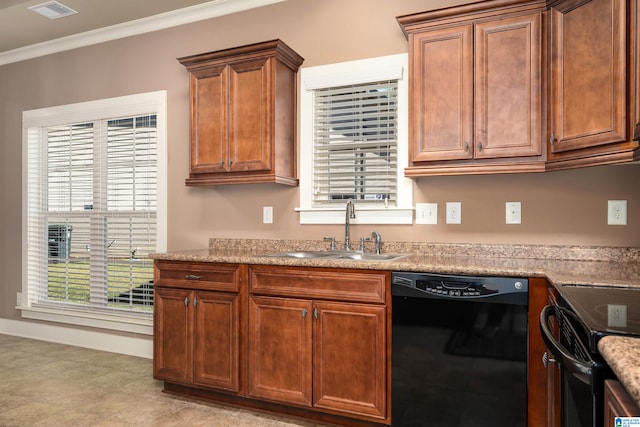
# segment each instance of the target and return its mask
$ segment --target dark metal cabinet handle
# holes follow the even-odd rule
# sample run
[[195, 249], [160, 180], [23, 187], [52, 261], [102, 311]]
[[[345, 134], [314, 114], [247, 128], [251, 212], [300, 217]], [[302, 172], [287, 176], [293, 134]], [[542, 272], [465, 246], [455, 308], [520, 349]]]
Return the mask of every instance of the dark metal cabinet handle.
[[319, 312], [317, 308], [315, 308], [314, 311], [314, 318], [317, 319], [319, 318]]
[[193, 304], [194, 308], [197, 307], [198, 302], [196, 297], [195, 299], [194, 297]]
[[483, 145], [481, 141], [478, 144], [478, 150], [480, 153], [483, 149]]
[[556, 135], [551, 135], [550, 140], [551, 141], [549, 141], [551, 145], [554, 145], [557, 140], [558, 139], [554, 136]]
[[185, 307], [187, 307], [189, 303], [189, 298], [187, 297], [185, 297], [184, 302]]
[[465, 142], [464, 147], [464, 151], [467, 152], [469, 151], [469, 143], [467, 142]]
[[302, 315], [303, 319], [306, 319], [308, 312], [306, 308], [304, 310], [303, 308]]
[[191, 275], [186, 275], [185, 278], [187, 280], [199, 280], [203, 277], [202, 276], [194, 275], [189, 274]]

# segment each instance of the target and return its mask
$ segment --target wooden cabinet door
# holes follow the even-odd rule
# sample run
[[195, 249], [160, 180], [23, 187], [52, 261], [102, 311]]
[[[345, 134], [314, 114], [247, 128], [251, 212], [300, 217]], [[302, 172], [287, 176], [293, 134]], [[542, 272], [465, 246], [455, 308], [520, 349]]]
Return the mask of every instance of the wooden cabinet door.
[[194, 292], [188, 290], [170, 289], [155, 287], [154, 300], [154, 349], [153, 370], [154, 378], [161, 380], [183, 383], [191, 383], [193, 378], [193, 358], [192, 353], [193, 319], [192, 304]]
[[640, 408], [624, 388], [619, 381], [611, 380], [606, 380], [605, 383], [604, 410], [604, 427], [616, 427], [615, 422], [615, 417], [636, 417], [640, 416]]
[[228, 293], [198, 291], [195, 295], [194, 306], [194, 366], [193, 380], [194, 384], [218, 388], [235, 392], [239, 392], [239, 295]]
[[312, 341], [311, 302], [307, 300], [298, 300], [269, 297], [251, 297], [249, 301], [248, 364], [248, 393], [251, 397], [311, 407], [312, 379]]
[[190, 152], [191, 160], [191, 173], [204, 173], [223, 172], [227, 170], [228, 150], [227, 115], [228, 69], [224, 64], [192, 71], [190, 76], [191, 106], [191, 148]]
[[229, 171], [267, 171], [271, 169], [271, 143], [272, 129], [270, 117], [272, 116], [272, 94], [270, 88], [271, 75], [268, 58], [259, 58], [252, 61], [230, 64], [229, 89], [229, 116], [228, 120], [229, 132]]
[[386, 372], [387, 363], [386, 358], [386, 307], [348, 303], [316, 302], [314, 306], [314, 352], [313, 407], [354, 414], [360, 414], [383, 419], [386, 415], [386, 399], [387, 395]]
[[541, 13], [475, 24], [475, 67], [474, 90], [475, 118], [474, 159], [527, 156], [538, 156], [542, 153], [541, 120], [542, 112], [541, 103]]
[[472, 58], [473, 42], [472, 25], [464, 25], [455, 27], [410, 34], [409, 39], [411, 48], [410, 61], [411, 74], [410, 87], [410, 137], [409, 152], [411, 162], [465, 159], [471, 159], [473, 155], [473, 62]]
[[627, 106], [626, 89], [626, 0], [593, 0], [588, 2], [568, 0], [551, 9], [551, 68], [551, 102], [550, 151], [554, 154], [626, 141], [626, 110]]

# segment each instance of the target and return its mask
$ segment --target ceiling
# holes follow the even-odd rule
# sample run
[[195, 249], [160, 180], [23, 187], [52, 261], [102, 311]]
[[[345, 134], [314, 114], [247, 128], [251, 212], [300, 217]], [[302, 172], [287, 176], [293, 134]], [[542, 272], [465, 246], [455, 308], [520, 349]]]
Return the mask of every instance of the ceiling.
[[43, 17], [27, 8], [45, 3], [49, 0], [0, 0], [0, 54], [53, 40], [148, 17], [174, 11], [196, 5], [208, 3], [243, 3], [243, 0], [94, 0], [58, 0], [58, 2], [78, 12], [77, 14], [53, 20]]

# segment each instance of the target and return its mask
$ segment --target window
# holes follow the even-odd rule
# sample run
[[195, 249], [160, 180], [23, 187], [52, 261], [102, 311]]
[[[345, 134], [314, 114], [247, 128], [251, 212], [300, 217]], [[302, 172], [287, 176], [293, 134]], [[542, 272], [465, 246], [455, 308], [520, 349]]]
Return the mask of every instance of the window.
[[147, 254], [165, 249], [165, 209], [164, 160], [166, 148], [166, 92], [151, 93], [24, 112], [23, 117], [26, 168], [25, 197], [26, 251], [25, 255], [26, 301], [22, 301], [23, 316], [30, 317], [35, 313], [63, 313], [70, 318], [85, 317], [113, 320], [151, 321], [153, 305], [153, 263]]
[[343, 223], [345, 199], [353, 199], [358, 213], [355, 223], [382, 224], [386, 223], [407, 224], [412, 223], [412, 182], [403, 176], [407, 160], [407, 79], [405, 75], [407, 54], [302, 69], [301, 120], [301, 158], [300, 223]]

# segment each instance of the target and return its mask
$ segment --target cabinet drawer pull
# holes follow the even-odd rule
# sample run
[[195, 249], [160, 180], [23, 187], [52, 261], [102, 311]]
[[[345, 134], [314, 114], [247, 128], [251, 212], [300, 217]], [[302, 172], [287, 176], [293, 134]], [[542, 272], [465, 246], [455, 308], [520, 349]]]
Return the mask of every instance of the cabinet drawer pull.
[[187, 297], [185, 297], [184, 302], [185, 307], [188, 307], [189, 302], [189, 298]]
[[190, 275], [186, 275], [185, 278], [187, 280], [200, 280], [202, 276], [194, 275], [188, 274]]
[[193, 303], [194, 308], [197, 307], [197, 302], [198, 304], [197, 298], [194, 298]]
[[483, 149], [483, 145], [481, 141], [478, 144], [478, 150], [480, 153]]
[[314, 311], [314, 318], [317, 319], [319, 318], [319, 312], [317, 308], [315, 308]]
[[464, 147], [464, 151], [467, 152], [469, 151], [469, 143], [467, 142], [465, 142]]
[[306, 308], [304, 310], [303, 308], [302, 315], [303, 319], [306, 319], [308, 312]]
[[553, 145], [554, 145], [557, 140], [558, 139], [554, 136], [556, 135], [551, 135], [550, 138], [550, 144]]

